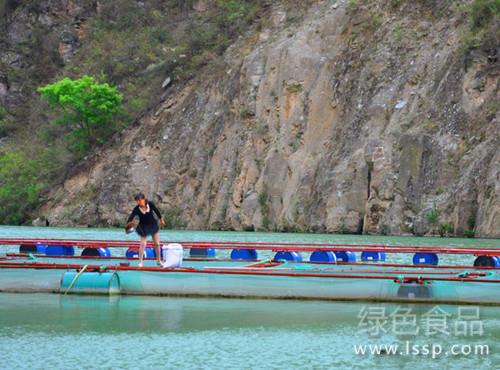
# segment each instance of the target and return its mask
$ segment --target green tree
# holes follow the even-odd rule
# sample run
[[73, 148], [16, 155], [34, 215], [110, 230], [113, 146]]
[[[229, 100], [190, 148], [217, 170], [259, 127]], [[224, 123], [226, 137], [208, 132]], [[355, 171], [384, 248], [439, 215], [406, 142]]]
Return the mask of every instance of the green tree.
[[84, 76], [79, 79], [74, 80], [66, 78], [54, 83], [39, 88], [38, 92], [48, 100], [49, 105], [63, 114], [55, 122], [62, 125], [67, 125], [72, 127], [71, 131], [67, 138], [70, 144], [69, 149], [80, 155], [84, 155], [94, 146], [103, 144], [112, 134], [116, 132], [119, 126], [114, 118], [121, 112], [122, 96], [116, 88], [104, 83], [98, 83], [92, 76]]
[[7, 152], [0, 155], [0, 205], [0, 223], [5, 224], [20, 224], [25, 220], [29, 212], [35, 208], [39, 202], [39, 194], [43, 185], [38, 179], [38, 166], [35, 160], [28, 159], [25, 155], [19, 152]]

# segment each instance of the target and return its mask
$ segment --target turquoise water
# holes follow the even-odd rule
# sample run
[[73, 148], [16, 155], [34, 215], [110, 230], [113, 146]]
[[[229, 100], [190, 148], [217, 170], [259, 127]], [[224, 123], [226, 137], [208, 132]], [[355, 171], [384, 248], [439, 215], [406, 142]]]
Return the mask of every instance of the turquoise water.
[[[496, 368], [500, 360], [500, 307], [471, 307], [478, 315], [459, 315], [459, 306], [410, 305], [300, 301], [168, 298], [164, 297], [86, 297], [43, 294], [13, 294], [1, 293], [0, 298], [0, 369], [61, 369], [88, 368], [111, 369], [151, 369], [176, 368], [199, 369], [327, 369], [334, 368], [433, 369], [452, 368], [457, 369]], [[171, 231], [162, 231], [162, 240], [218, 240], [355, 243], [369, 243], [500, 247], [500, 240], [457, 239], [300, 234]], [[116, 229], [37, 228], [25, 227], [0, 227], [0, 237], [23, 237], [91, 239], [137, 239]], [[396, 354], [355, 354], [355, 345], [400, 345]], [[471, 353], [454, 355], [450, 354], [452, 345], [466, 352], [470, 349]], [[441, 346], [442, 354], [423, 353], [424, 345], [437, 351]], [[488, 354], [475, 354], [478, 345], [488, 346]], [[418, 354], [406, 353], [406, 345], [418, 350]], [[426, 332], [430, 323], [439, 331], [435, 333]], [[457, 328], [470, 329], [458, 333]]]
[[[500, 247], [500, 239], [475, 239], [401, 236], [379, 236], [357, 235], [329, 234], [282, 233], [246, 232], [235, 232], [168, 230], [160, 230], [162, 241], [213, 241], [268, 242], [335, 243], [346, 243], [402, 245], [441, 245], [475, 247]], [[63, 238], [106, 240], [138, 240], [138, 236], [134, 233], [130, 234], [125, 234], [122, 229], [86, 228], [26, 227], [0, 226], [0, 237], [23, 238]]]
[[[451, 334], [427, 335], [399, 335], [391, 330], [379, 337], [373, 338], [358, 317], [363, 309], [386, 309], [386, 317], [406, 307], [421, 320], [424, 314], [434, 307], [426, 305], [408, 305], [258, 300], [165, 298], [157, 297], [85, 297], [42, 294], [0, 294], [0, 346], [2, 353], [1, 369], [89, 368], [120, 369], [138, 368], [143, 369], [179, 368], [192, 369], [299, 369], [360, 368], [407, 369], [477, 368], [494, 368], [500, 359], [498, 355], [500, 334], [499, 309], [492, 307], [479, 307], [484, 330], [481, 336], [458, 336]], [[455, 345], [489, 344], [490, 355], [449, 356], [441, 355], [433, 359], [430, 355], [355, 355], [354, 345], [373, 344], [398, 344], [402, 346], [407, 342], [421, 345], [428, 344], [441, 345], [444, 351]], [[458, 307], [442, 305], [438, 307], [454, 318]]]

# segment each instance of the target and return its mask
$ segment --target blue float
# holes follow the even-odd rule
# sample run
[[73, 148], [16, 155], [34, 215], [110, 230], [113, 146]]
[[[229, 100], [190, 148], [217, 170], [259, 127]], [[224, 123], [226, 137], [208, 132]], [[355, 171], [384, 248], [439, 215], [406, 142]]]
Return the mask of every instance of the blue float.
[[[131, 247], [126, 251], [126, 258], [138, 258], [139, 256], [139, 248]], [[155, 258], [156, 254], [155, 253], [154, 248], [148, 247], [146, 247], [145, 250], [145, 258]]]
[[119, 277], [116, 272], [106, 272], [102, 273], [96, 272], [87, 272], [77, 273], [79, 272], [68, 271], [63, 274], [60, 287], [61, 293], [100, 294], [116, 294], [120, 293], [121, 286]]
[[62, 246], [48, 245], [45, 250], [45, 254], [49, 256], [72, 256], [75, 254], [74, 247], [72, 246]]
[[364, 261], [385, 261], [385, 260], [386, 257], [385, 252], [369, 252], [365, 251], [361, 253], [361, 260]]
[[431, 253], [416, 253], [413, 257], [413, 264], [416, 265], [422, 264], [427, 265], [438, 265], [438, 263], [439, 259], [437, 254]]
[[254, 249], [233, 249], [231, 253], [230, 258], [233, 260], [256, 260], [258, 259], [258, 255], [256, 250]]
[[356, 262], [356, 256], [354, 252], [348, 251], [336, 251], [335, 253], [334, 251], [337, 261], [340, 262]]
[[274, 257], [274, 260], [279, 261], [279, 260], [283, 260], [295, 262], [299, 262], [302, 261], [302, 256], [300, 253], [296, 252], [277, 252]]
[[207, 258], [215, 257], [216, 253], [215, 249], [213, 248], [191, 248], [190, 251], [190, 257]]
[[20, 245], [19, 252], [20, 253], [33, 253], [44, 254], [46, 251], [47, 246], [45, 245], [38, 244], [36, 245]]
[[482, 255], [477, 257], [474, 262], [474, 266], [477, 267], [500, 267], [500, 256], [486, 256]]
[[337, 263], [337, 258], [335, 254], [331, 251], [316, 251], [311, 254], [309, 260], [312, 262]]
[[111, 257], [110, 249], [103, 247], [99, 248], [86, 248], [82, 251], [81, 256], [86, 256], [105, 257]]

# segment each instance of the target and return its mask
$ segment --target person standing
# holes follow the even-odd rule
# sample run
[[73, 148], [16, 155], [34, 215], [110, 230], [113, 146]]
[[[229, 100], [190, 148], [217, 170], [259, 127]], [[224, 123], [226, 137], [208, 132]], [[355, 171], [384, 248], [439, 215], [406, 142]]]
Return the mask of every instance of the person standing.
[[[159, 233], [160, 225], [165, 227], [165, 222], [161, 214], [153, 202], [147, 200], [146, 196], [141, 192], [136, 194], [134, 198], [137, 204], [132, 211], [127, 220], [126, 230], [127, 230], [135, 225], [133, 219], [138, 216], [139, 222], [135, 229], [140, 238], [139, 261], [138, 266], [142, 268], [143, 264], [144, 251], [147, 243], [147, 237], [151, 236], [153, 240], [156, 256], [157, 264], [161, 266], [160, 238]], [[157, 220], [154, 216], [155, 213], [159, 221], [159, 225]]]

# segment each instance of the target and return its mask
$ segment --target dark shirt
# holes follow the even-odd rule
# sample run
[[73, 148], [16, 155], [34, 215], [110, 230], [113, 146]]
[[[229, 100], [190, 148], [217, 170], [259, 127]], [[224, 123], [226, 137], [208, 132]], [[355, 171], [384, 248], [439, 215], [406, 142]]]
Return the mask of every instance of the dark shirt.
[[157, 222], [155, 218], [154, 219], [153, 211], [160, 219], [162, 218], [161, 214], [154, 204], [153, 202], [149, 201], [147, 203], [149, 206], [149, 212], [143, 213], [140, 209], [138, 205], [134, 208], [127, 221], [128, 222], [132, 221], [135, 216], [139, 217], [140, 223], [139, 221], [139, 225], [144, 226], [149, 226], [157, 224]]

